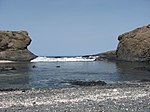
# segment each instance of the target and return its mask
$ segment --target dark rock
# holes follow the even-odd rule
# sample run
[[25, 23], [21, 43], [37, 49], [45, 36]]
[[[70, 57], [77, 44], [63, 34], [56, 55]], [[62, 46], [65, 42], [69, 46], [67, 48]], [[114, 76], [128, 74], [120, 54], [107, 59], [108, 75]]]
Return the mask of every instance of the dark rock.
[[60, 56], [56, 56], [53, 58], [63, 58]]
[[37, 68], [34, 64], [32, 67], [33, 68]]
[[150, 23], [149, 25], [141, 27], [129, 32], [123, 34], [118, 37], [119, 42], [116, 53], [117, 55], [117, 59], [127, 61], [138, 61], [142, 62], [144, 61], [149, 62], [150, 60]]
[[150, 79], [143, 79], [139, 82], [150, 82]]
[[89, 59], [90, 57], [90, 55], [85, 55], [83, 56], [82, 57], [82, 58], [86, 58]]
[[18, 70], [14, 67], [12, 67], [11, 70]]
[[70, 83], [73, 85], [86, 86], [92, 86], [101, 85], [102, 86], [108, 84], [106, 82], [102, 81], [89, 81], [91, 82], [85, 81], [71, 81]]
[[0, 91], [15, 91], [15, 89], [9, 88], [7, 89], [0, 89]]
[[27, 89], [23, 89], [15, 88], [4, 88], [0, 89], [0, 91], [19, 91], [26, 92]]
[[28, 44], [29, 46], [31, 42], [31, 38], [29, 37], [27, 32], [25, 31], [0, 31], [0, 60], [4, 60], [17, 61], [29, 61], [37, 57], [37, 56], [30, 52], [27, 48]]
[[144, 90], [148, 92], [149, 90], [150, 89], [146, 89]]
[[24, 90], [22, 90], [22, 92], [27, 92]]
[[107, 59], [110, 60], [116, 60], [116, 50], [111, 50], [113, 51], [109, 51], [95, 55], [97, 58], [96, 57], [95, 61], [99, 61]]
[[56, 66], [56, 68], [60, 68], [60, 66]]
[[35, 103], [37, 102], [33, 102], [33, 105], [37, 104]]

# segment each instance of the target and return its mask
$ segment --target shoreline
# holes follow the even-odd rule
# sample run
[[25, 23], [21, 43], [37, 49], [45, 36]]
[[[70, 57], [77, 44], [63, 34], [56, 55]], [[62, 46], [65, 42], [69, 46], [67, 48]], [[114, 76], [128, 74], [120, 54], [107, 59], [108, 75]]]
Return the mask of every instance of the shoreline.
[[86, 112], [109, 111], [113, 111], [117, 112], [122, 111], [128, 111], [137, 112], [146, 111], [148, 112], [150, 109], [150, 82], [141, 82], [137, 83], [124, 83], [120, 84], [118, 83], [109, 85], [101, 86], [91, 86], [85, 87], [69, 88], [53, 89], [49, 88], [45, 89], [35, 89], [27, 90], [5, 91], [0, 91], [0, 100], [1, 98], [0, 107], [0, 111], [16, 111], [14, 112], [21, 111], [41, 111], [54, 112], [52, 111], [59, 112], [78, 112], [76, 111]]

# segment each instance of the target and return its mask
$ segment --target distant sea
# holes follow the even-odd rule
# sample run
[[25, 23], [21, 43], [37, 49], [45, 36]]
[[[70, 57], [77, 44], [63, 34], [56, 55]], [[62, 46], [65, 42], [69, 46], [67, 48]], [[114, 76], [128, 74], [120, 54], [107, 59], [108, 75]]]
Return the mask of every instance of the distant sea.
[[90, 57], [72, 56], [74, 57], [68, 56], [64, 57], [58, 56], [54, 57], [48, 56], [46, 57], [39, 57], [33, 60], [29, 63], [30, 62], [16, 62], [4, 63], [0, 63], [0, 68], [8, 68], [13, 67], [17, 70], [1, 70], [0, 73], [0, 89], [7, 89], [11, 88], [16, 89], [21, 89], [42, 88], [59, 88], [74, 87], [78, 87], [78, 85], [73, 85], [69, 82], [76, 81], [100, 81], [98, 80], [104, 81], [108, 83], [112, 83], [128, 81], [139, 81], [143, 79], [150, 79], [150, 71], [140, 69], [136, 69], [136, 68], [145, 67], [150, 67], [148, 63], [127, 62], [117, 61], [109, 61], [105, 60], [99, 61], [94, 61], [96, 57]]

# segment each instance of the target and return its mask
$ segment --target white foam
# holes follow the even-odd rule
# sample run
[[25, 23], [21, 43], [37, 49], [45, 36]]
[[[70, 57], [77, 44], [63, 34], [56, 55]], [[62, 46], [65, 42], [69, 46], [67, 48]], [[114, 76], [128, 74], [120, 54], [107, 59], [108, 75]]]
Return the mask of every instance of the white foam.
[[10, 63], [15, 61], [4, 60], [0, 60], [0, 63]]
[[58, 58], [54, 58], [42, 57], [38, 57], [35, 59], [31, 60], [31, 62], [77, 62], [90, 61], [94, 61], [95, 59], [95, 57], [90, 58], [78, 57], [68, 57]]

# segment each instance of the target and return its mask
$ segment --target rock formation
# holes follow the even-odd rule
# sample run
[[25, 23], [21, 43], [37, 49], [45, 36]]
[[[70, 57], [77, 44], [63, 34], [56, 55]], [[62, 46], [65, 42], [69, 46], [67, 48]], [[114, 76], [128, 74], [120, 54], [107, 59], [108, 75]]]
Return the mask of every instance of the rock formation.
[[4, 60], [17, 61], [29, 61], [37, 57], [35, 56], [37, 55], [35, 55], [28, 50], [27, 47], [31, 42], [31, 40], [26, 31], [0, 31], [0, 60]]
[[123, 34], [118, 37], [119, 42], [116, 53], [117, 57], [117, 59], [121, 60], [130, 61], [148, 61], [146, 62], [150, 61], [150, 23], [149, 25], [141, 27], [129, 32]]
[[102, 53], [94, 55], [98, 58], [96, 58], [95, 61], [108, 60], [116, 60], [116, 50], [110, 50], [112, 51], [109, 51]]

